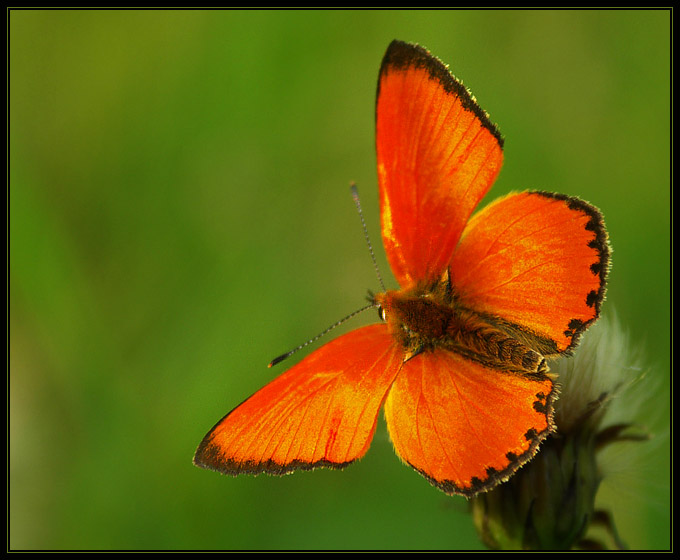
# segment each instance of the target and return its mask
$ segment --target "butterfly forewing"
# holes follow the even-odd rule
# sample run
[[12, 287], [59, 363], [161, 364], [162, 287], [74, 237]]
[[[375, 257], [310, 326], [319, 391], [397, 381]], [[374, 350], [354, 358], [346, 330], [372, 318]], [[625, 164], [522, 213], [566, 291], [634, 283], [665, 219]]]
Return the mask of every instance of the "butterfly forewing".
[[401, 365], [399, 353], [384, 325], [373, 325], [352, 331], [326, 344], [267, 385], [228, 414], [210, 431], [198, 448], [193, 462], [199, 466], [230, 474], [266, 472], [272, 474], [282, 474], [297, 469], [310, 469], [320, 466], [340, 468], [363, 456], [368, 448], [375, 429], [378, 413], [388, 389]]
[[501, 168], [502, 154], [500, 134], [463, 85], [454, 78], [442, 63], [420, 47], [395, 40], [388, 48], [380, 70], [376, 111], [376, 140], [383, 241], [392, 270], [402, 287], [407, 287], [418, 281], [438, 278], [448, 263], [470, 214], [491, 186]]

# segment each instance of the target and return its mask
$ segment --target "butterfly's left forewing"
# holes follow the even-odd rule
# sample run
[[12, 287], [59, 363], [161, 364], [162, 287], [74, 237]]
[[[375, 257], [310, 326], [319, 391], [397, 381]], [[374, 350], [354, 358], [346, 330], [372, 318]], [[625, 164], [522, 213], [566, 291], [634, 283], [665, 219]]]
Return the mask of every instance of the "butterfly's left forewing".
[[298, 469], [308, 470], [317, 467], [341, 468], [364, 455], [370, 444], [376, 425], [378, 413], [387, 392], [401, 365], [399, 353], [384, 325], [373, 325], [352, 331], [326, 344], [264, 387], [223, 418], [206, 436], [199, 446], [194, 459], [196, 465], [228, 474], [255, 473], [283, 474]]

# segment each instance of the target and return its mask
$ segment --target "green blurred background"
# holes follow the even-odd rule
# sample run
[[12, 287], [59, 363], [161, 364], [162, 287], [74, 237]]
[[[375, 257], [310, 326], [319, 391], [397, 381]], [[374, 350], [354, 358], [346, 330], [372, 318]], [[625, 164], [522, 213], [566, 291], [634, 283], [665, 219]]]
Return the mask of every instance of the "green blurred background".
[[[659, 388], [645, 398], [659, 435], [636, 462], [625, 457], [605, 485], [622, 535], [632, 548], [669, 548], [670, 228], [670, 15], [668, 11], [13, 11], [9, 13], [10, 216], [9, 547], [15, 549], [281, 549], [432, 549], [481, 548], [463, 498], [448, 498], [395, 458], [382, 419], [367, 457], [342, 472], [320, 470], [283, 477], [224, 477], [192, 466], [195, 445], [220, 417], [280, 371], [266, 368], [267, 362], [363, 304], [366, 290], [378, 287], [347, 185], [356, 180], [384, 276], [391, 280], [380, 242], [374, 147], [374, 95], [381, 56], [392, 38], [420, 42], [445, 61], [473, 92], [506, 137], [505, 166], [491, 195], [523, 188], [539, 188], [581, 196], [603, 209], [615, 250], [606, 310], [616, 310]], [[375, 320], [372, 312], [344, 328]]]

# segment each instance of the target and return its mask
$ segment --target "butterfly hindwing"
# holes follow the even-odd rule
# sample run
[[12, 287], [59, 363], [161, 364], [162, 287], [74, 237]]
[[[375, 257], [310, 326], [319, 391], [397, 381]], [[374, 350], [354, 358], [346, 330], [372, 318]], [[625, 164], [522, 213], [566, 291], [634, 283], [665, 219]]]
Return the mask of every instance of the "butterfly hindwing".
[[450, 278], [463, 304], [470, 307], [546, 356], [558, 354], [574, 348], [582, 332], [598, 317], [604, 294], [610, 254], [606, 232], [600, 212], [591, 205], [577, 198], [541, 192], [521, 192], [499, 198], [473, 216], [450, 263]]
[[405, 363], [386, 399], [385, 414], [389, 431], [397, 454], [433, 484], [446, 492], [470, 496], [489, 488], [506, 478], [532, 456], [540, 442], [552, 429], [552, 403], [556, 396], [554, 382], [549, 375], [529, 376], [499, 372], [445, 350], [436, 350], [422, 353]]

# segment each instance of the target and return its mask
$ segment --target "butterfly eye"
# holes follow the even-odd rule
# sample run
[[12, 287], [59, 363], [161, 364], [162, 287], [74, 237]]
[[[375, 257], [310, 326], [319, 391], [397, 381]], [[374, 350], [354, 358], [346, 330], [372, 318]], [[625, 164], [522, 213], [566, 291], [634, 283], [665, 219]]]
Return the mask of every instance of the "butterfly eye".
[[381, 321], [386, 321], [386, 314], [384, 309], [382, 306], [378, 306], [377, 309], [378, 315]]

